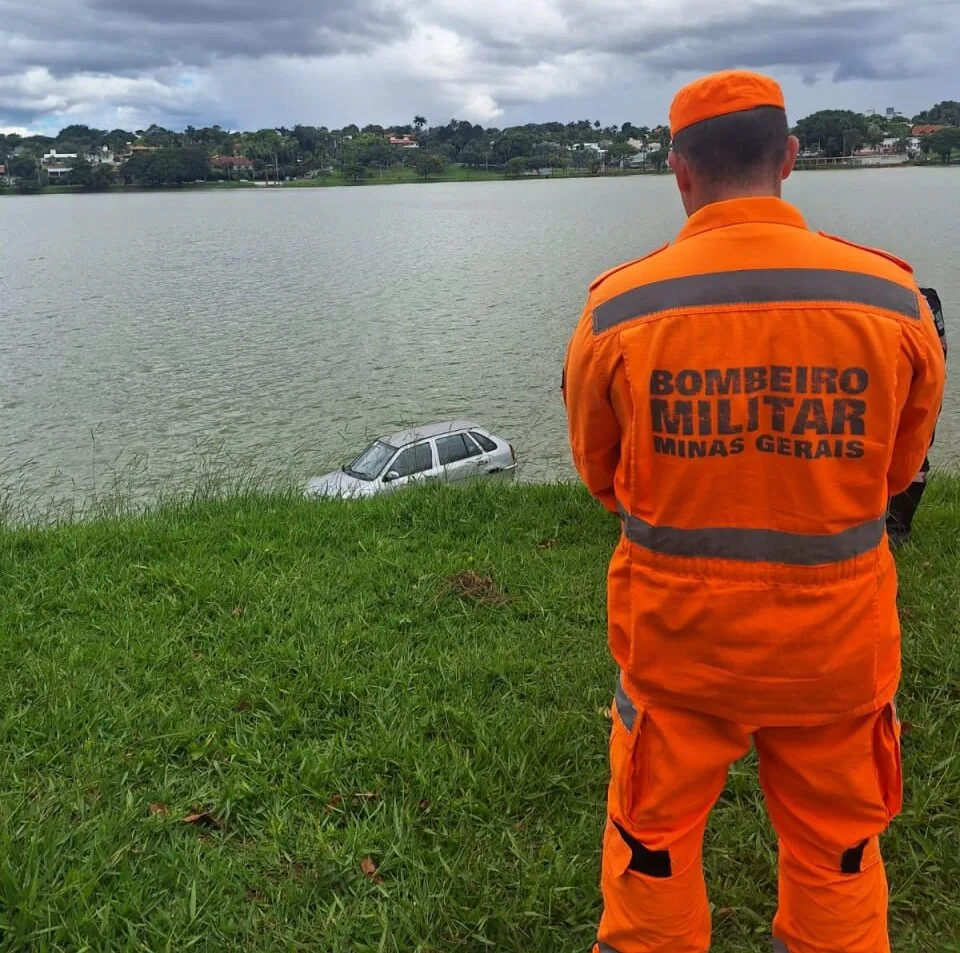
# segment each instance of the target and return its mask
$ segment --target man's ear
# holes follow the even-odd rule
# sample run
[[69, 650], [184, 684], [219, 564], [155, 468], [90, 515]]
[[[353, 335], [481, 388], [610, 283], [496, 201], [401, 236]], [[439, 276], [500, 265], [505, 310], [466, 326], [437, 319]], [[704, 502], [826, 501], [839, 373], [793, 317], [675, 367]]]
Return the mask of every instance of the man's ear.
[[800, 144], [797, 137], [792, 135], [788, 137], [787, 144], [786, 155], [780, 176], [781, 180], [786, 180], [793, 172], [800, 148]]
[[668, 157], [668, 163], [675, 175], [678, 187], [681, 193], [689, 192], [691, 185], [691, 179], [689, 165], [686, 159], [680, 154], [671, 150]]

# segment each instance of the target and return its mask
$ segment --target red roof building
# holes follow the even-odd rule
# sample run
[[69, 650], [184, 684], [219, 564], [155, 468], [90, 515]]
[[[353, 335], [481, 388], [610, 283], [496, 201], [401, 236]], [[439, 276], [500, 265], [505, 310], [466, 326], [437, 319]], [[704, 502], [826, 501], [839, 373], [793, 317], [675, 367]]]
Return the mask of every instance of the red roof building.
[[215, 156], [211, 159], [211, 163], [214, 168], [226, 170], [243, 171], [252, 171], [254, 167], [254, 162], [250, 159], [244, 156]]
[[930, 124], [928, 125], [917, 125], [913, 127], [911, 135], [915, 137], [928, 136], [936, 133], [948, 127], [944, 125]]

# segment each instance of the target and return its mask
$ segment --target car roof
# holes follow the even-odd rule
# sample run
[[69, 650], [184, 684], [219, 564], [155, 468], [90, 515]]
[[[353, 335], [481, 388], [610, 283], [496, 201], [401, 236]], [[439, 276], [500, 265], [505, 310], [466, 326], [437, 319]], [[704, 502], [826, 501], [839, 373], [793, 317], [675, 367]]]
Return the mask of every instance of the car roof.
[[387, 443], [395, 447], [400, 447], [410, 443], [464, 430], [476, 430], [486, 434], [486, 430], [472, 422], [464, 420], [456, 420], [422, 425], [415, 428], [397, 432], [389, 436], [382, 438], [383, 442]]

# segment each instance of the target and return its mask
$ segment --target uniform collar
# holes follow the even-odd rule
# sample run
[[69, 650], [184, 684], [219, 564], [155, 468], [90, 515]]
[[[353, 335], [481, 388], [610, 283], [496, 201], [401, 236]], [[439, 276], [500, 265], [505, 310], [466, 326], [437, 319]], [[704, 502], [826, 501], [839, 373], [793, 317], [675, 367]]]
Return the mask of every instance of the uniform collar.
[[807, 225], [800, 211], [786, 201], [773, 197], [745, 197], [708, 204], [690, 216], [677, 238], [679, 242], [710, 230], [741, 224], [777, 224], [806, 229]]

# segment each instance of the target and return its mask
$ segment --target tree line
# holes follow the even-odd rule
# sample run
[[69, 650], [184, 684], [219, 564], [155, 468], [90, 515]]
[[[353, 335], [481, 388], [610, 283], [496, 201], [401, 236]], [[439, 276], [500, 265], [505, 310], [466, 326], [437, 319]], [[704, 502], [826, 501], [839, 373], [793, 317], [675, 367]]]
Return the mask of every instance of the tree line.
[[[589, 172], [634, 158], [641, 143], [643, 164], [656, 171], [663, 168], [671, 142], [667, 126], [637, 126], [630, 122], [609, 126], [593, 120], [531, 124], [498, 129], [454, 119], [445, 125], [430, 126], [424, 116], [416, 115], [412, 123], [393, 127], [348, 125], [341, 129], [304, 125], [243, 132], [227, 130], [218, 125], [174, 131], [158, 125], [139, 130], [106, 130], [73, 124], [53, 136], [0, 135], [0, 164], [6, 164], [9, 174], [29, 186], [44, 184], [41, 156], [50, 151], [77, 155], [66, 183], [89, 189], [105, 188], [115, 182], [142, 185], [170, 185], [247, 175], [294, 178], [340, 173], [346, 181], [358, 182], [389, 170], [408, 169], [425, 178], [441, 175], [449, 165], [516, 175], [534, 170], [567, 169]], [[824, 110], [801, 119], [793, 129], [805, 151], [829, 157], [849, 156], [865, 145], [877, 145], [890, 137], [905, 144], [915, 124], [944, 125], [945, 129], [923, 139], [923, 150], [948, 162], [960, 146], [960, 103], [946, 100], [908, 120], [905, 116], [879, 117], [843, 110]], [[211, 167], [211, 158], [241, 156], [251, 161], [243, 169]], [[87, 161], [86, 156], [100, 153], [104, 149], [125, 158], [120, 166]], [[390, 137], [417, 143], [416, 149], [390, 144]]]
[[921, 151], [927, 155], [938, 155], [946, 164], [951, 161], [952, 153], [960, 148], [960, 102], [945, 101], [915, 116], [910, 120], [900, 114], [889, 117], [871, 116], [847, 110], [823, 110], [802, 119], [793, 127], [803, 149], [830, 158], [850, 156], [865, 146], [876, 147], [886, 140], [896, 140], [896, 150], [905, 152], [915, 126], [945, 126], [933, 134], [921, 137]]

